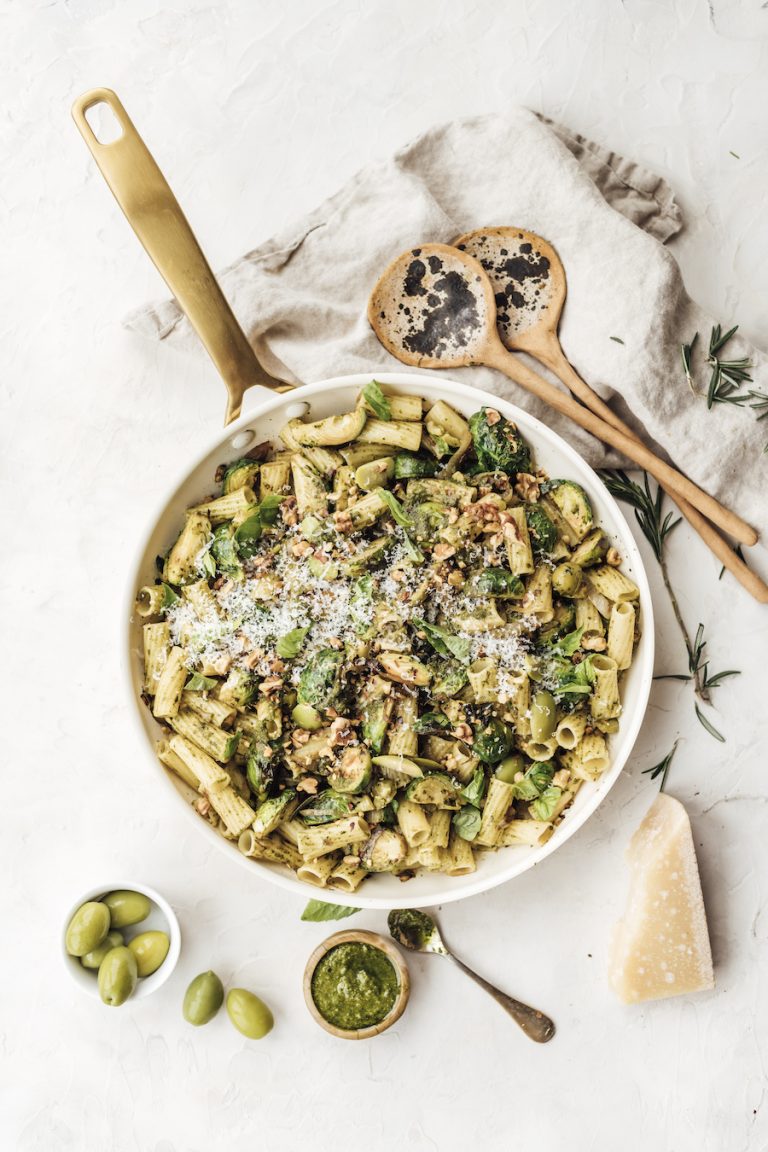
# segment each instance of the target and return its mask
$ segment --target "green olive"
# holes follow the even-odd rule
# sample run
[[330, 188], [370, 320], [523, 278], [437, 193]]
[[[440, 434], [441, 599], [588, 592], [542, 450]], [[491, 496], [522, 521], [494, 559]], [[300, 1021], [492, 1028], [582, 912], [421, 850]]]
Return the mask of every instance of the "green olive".
[[100, 945], [95, 949], [79, 958], [82, 966], [88, 969], [98, 969], [107, 953], [114, 948], [120, 946], [125, 942], [123, 936], [120, 932], [114, 931], [110, 931]]
[[201, 1026], [212, 1020], [219, 1010], [224, 1000], [224, 992], [222, 982], [214, 972], [210, 970], [200, 974], [191, 982], [186, 991], [183, 1003], [183, 1016], [186, 1021], [196, 1026]]
[[102, 902], [88, 901], [78, 908], [71, 919], [67, 928], [65, 940], [67, 952], [71, 955], [80, 957], [94, 950], [102, 943], [110, 929], [110, 911]]
[[514, 783], [516, 777], [519, 773], [523, 773], [525, 769], [523, 756], [516, 754], [505, 758], [497, 767], [495, 771], [496, 778], [506, 783]]
[[544, 689], [535, 693], [531, 704], [530, 713], [531, 736], [533, 740], [539, 742], [547, 741], [551, 737], [556, 725], [556, 705], [553, 695]]
[[259, 1039], [265, 1036], [272, 1030], [274, 1022], [272, 1014], [267, 1005], [251, 992], [237, 987], [229, 991], [227, 995], [226, 1006], [229, 1017], [233, 1025], [244, 1035], [253, 1039]]
[[103, 899], [103, 903], [109, 910], [111, 918], [111, 927], [116, 928], [122, 928], [142, 922], [150, 913], [151, 903], [148, 897], [143, 894], [130, 890], [117, 890], [106, 895]]
[[129, 941], [128, 947], [136, 958], [138, 972], [138, 976], [142, 978], [146, 977], [158, 970], [163, 963], [168, 953], [170, 945], [169, 937], [165, 932], [154, 930], [141, 933]]
[[292, 711], [292, 719], [297, 726], [308, 731], [315, 731], [322, 727], [323, 721], [320, 712], [312, 706], [308, 704], [297, 704]]
[[110, 950], [104, 958], [99, 968], [98, 979], [99, 992], [103, 1002], [110, 1006], [120, 1006], [132, 995], [137, 983], [138, 975], [136, 958], [128, 947], [119, 946]]
[[552, 573], [552, 588], [555, 593], [568, 597], [575, 595], [581, 585], [582, 579], [582, 569], [577, 565], [568, 562], [564, 562], [556, 566]]

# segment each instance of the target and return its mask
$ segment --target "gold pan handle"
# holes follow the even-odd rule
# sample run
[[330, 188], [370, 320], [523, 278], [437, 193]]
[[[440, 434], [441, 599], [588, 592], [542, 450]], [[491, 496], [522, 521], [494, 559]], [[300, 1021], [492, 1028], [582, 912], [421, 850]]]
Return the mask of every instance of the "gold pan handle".
[[[280, 393], [290, 390], [292, 385], [278, 381], [264, 370], [236, 319], [171, 189], [115, 93], [106, 87], [84, 93], [74, 101], [72, 112], [75, 122], [113, 194], [139, 239], [194, 328], [223, 379], [228, 393], [226, 425], [239, 416], [244, 392], [253, 385], [262, 385]], [[123, 133], [113, 142], [103, 143], [98, 140], [85, 115], [87, 110], [101, 103], [107, 105], [118, 121]]]

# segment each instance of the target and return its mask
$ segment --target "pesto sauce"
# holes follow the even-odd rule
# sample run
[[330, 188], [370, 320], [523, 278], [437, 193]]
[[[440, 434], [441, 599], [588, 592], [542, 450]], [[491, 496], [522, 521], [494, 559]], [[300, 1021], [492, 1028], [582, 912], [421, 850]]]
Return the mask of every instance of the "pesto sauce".
[[378, 1024], [388, 1015], [395, 1003], [399, 990], [399, 980], [393, 964], [380, 948], [364, 943], [350, 942], [337, 945], [321, 958], [314, 971], [311, 984], [312, 997], [322, 1016], [331, 1024], [343, 1030], [355, 1030]]

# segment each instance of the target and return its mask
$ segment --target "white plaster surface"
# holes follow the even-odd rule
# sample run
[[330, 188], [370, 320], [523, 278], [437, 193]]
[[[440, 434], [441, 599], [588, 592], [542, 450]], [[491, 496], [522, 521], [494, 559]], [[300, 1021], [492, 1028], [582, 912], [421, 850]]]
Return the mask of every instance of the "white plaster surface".
[[[751, 603], [683, 525], [670, 543], [671, 568], [687, 622], [706, 624], [713, 667], [743, 670], [716, 691], [720, 746], [696, 723], [688, 686], [660, 681], [632, 761], [601, 810], [560, 852], [504, 888], [443, 910], [441, 922], [450, 943], [485, 975], [555, 1016], [558, 1038], [542, 1049], [529, 1043], [493, 1002], [438, 958], [411, 959], [413, 1001], [399, 1026], [371, 1043], [345, 1044], [321, 1033], [305, 1011], [300, 992], [304, 961], [330, 928], [299, 922], [302, 902], [253, 878], [203, 843], [156, 778], [128, 712], [118, 660], [124, 575], [152, 508], [220, 420], [224, 394], [211, 368], [122, 332], [121, 316], [164, 289], [111, 198], [68, 117], [72, 98], [103, 83], [117, 89], [172, 182], [215, 267], [224, 264], [315, 205], [367, 160], [391, 150], [435, 121], [525, 103], [656, 167], [676, 186], [689, 223], [674, 247], [693, 296], [764, 346], [768, 344], [765, 197], [768, 172], [768, 9], [757, 0], [528, 0], [524, 2], [177, 0], [5, 0], [0, 5], [2, 444], [4, 561], [0, 567], [3, 672], [2, 993], [0, 1000], [0, 1148], [14, 1152], [324, 1152], [353, 1145], [386, 1152], [536, 1147], [541, 1152], [757, 1152], [768, 1147], [767, 1056], [766, 611]], [[606, 983], [606, 951], [628, 884], [622, 855], [656, 788], [642, 772], [682, 738], [667, 789], [688, 805], [698, 848], [716, 965], [716, 992], [629, 1009], [616, 1003]], [[158, 995], [113, 1012], [86, 996], [69, 980], [58, 952], [61, 917], [79, 892], [114, 874], [156, 885], [177, 908], [183, 931], [183, 956], [173, 977]], [[206, 967], [261, 993], [275, 1009], [276, 1031], [261, 1044], [241, 1039], [223, 1016], [199, 1032], [182, 1022], [179, 1005], [188, 979]], [[653, 558], [641, 540], [656, 596], [658, 672], [682, 670], [685, 657]], [[384, 914], [366, 912], [345, 924], [382, 929]]]

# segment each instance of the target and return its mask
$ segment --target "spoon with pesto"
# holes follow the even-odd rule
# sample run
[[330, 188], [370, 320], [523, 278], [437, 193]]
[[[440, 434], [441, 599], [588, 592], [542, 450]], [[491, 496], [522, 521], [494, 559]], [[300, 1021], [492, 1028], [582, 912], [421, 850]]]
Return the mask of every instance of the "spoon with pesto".
[[555, 1034], [555, 1023], [541, 1012], [504, 993], [473, 971], [448, 949], [444, 943], [434, 920], [423, 911], [412, 909], [391, 910], [388, 919], [390, 934], [399, 944], [412, 951], [446, 956], [493, 997], [511, 1016], [529, 1038], [539, 1043], [547, 1043]]

